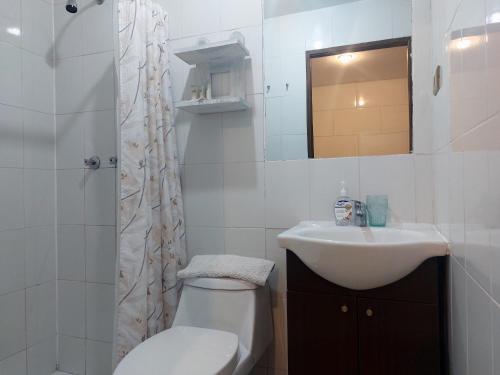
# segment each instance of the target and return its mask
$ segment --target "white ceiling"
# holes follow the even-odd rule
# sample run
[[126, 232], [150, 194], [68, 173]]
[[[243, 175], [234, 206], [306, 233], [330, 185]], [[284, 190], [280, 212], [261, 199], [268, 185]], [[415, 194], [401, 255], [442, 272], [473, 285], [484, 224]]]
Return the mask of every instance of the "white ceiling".
[[336, 55], [311, 59], [311, 75], [313, 87], [358, 82], [404, 78], [408, 78], [407, 47], [394, 47], [382, 49], [352, 53], [354, 57], [348, 64], [342, 64]]
[[264, 18], [270, 18], [282, 16], [288, 14], [297, 13], [327, 7], [329, 7], [345, 3], [354, 2], [360, 0], [264, 0]]

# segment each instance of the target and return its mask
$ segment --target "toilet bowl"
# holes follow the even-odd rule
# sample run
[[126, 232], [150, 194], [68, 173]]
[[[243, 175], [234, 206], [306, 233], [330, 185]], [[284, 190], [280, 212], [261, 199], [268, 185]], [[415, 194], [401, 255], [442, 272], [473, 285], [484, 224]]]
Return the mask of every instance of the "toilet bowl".
[[120, 363], [114, 371], [114, 375], [244, 375], [250, 372], [272, 341], [273, 333], [269, 286], [261, 287], [243, 280], [208, 278], [185, 279], [179, 306], [172, 327], [146, 340], [130, 352]]

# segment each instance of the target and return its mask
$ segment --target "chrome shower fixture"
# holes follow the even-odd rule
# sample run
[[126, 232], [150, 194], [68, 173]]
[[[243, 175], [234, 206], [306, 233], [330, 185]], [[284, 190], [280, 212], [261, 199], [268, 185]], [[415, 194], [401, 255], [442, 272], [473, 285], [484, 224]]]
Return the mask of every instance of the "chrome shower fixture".
[[[77, 0], [67, 0], [66, 5], [66, 9], [68, 12], [73, 14], [78, 12], [78, 5]], [[97, 4], [102, 5], [104, 2], [104, 0], [95, 0]]]
[[66, 11], [70, 13], [77, 13], [78, 9], [77, 1], [75, 0], [67, 0], [66, 5]]

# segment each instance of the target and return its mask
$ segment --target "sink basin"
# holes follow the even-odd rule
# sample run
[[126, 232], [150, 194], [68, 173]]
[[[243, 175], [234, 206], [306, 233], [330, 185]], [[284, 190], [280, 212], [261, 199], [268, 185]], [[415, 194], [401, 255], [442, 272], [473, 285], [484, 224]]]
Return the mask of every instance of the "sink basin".
[[403, 224], [397, 227], [375, 228], [344, 227], [338, 226], [333, 222], [319, 221], [306, 221], [278, 235], [279, 246], [293, 252], [313, 271], [320, 276], [336, 284], [350, 289], [361, 290], [376, 288], [392, 283], [408, 275], [427, 259], [436, 256], [444, 256], [448, 254], [448, 243], [431, 224]]

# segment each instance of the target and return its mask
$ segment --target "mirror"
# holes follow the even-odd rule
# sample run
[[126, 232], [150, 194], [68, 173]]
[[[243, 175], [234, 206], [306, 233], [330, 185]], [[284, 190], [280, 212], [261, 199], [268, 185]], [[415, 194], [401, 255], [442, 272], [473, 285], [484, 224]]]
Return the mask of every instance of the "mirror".
[[412, 149], [412, 111], [410, 42], [411, 38], [411, 0], [264, 0], [264, 81], [266, 124], [266, 160], [295, 160], [299, 159], [409, 153]]
[[400, 38], [384, 41], [367, 43], [343, 47], [336, 47], [319, 51], [307, 52], [307, 72], [308, 154], [309, 158], [325, 158], [401, 154], [411, 153], [411, 79], [410, 38]]

